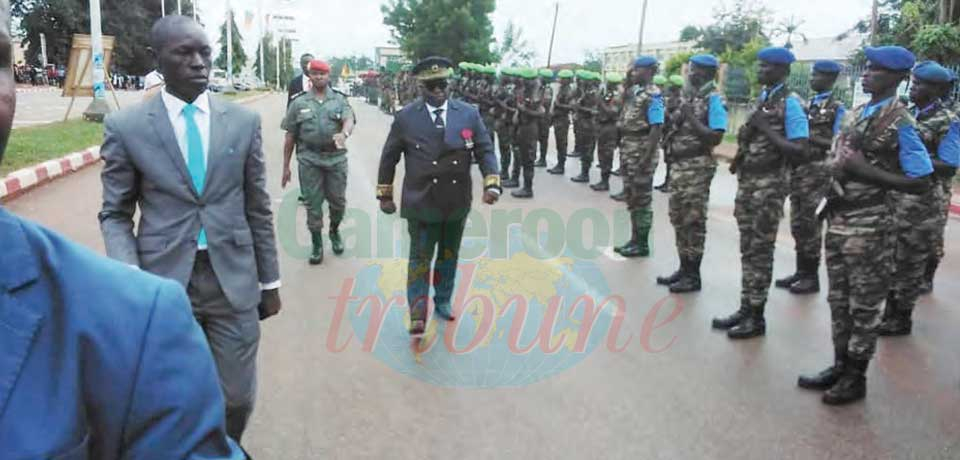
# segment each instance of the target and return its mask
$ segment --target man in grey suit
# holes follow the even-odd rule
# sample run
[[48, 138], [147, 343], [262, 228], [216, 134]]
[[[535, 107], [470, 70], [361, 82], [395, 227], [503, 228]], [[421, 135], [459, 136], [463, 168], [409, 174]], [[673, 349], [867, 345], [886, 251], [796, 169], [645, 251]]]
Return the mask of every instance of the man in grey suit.
[[[150, 35], [152, 51], [166, 82], [165, 91], [145, 103], [114, 113], [106, 119], [104, 142], [100, 151], [106, 163], [102, 173], [103, 203], [99, 218], [108, 256], [181, 283], [187, 290], [195, 317], [204, 330], [215, 359], [226, 402], [227, 433], [239, 442], [255, 402], [256, 358], [260, 333], [258, 321], [277, 313], [281, 306], [278, 290], [280, 281], [270, 199], [266, 187], [259, 115], [241, 107], [209, 96], [207, 88], [212, 52], [205, 32], [194, 20], [181, 16], [168, 16], [155, 23]], [[139, 205], [140, 219], [135, 234], [133, 216]]]

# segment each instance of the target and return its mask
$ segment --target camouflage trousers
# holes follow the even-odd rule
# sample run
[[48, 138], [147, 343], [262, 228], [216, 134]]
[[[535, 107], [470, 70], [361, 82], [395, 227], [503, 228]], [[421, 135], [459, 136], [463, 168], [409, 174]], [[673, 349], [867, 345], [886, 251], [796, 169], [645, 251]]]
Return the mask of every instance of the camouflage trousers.
[[548, 149], [550, 130], [552, 122], [550, 118], [545, 116], [538, 121], [538, 130], [539, 158], [545, 160]]
[[896, 301], [897, 311], [907, 315], [912, 312], [921, 293], [920, 288], [923, 282], [928, 260], [935, 253], [933, 243], [941, 220], [941, 211], [943, 202], [942, 189], [938, 186], [934, 186], [929, 194], [915, 195], [892, 191], [888, 192], [893, 213], [894, 229], [892, 238], [895, 242], [892, 291]]
[[[499, 142], [500, 156], [500, 169], [501, 173], [505, 178], [509, 176], [510, 167], [511, 163], [511, 159], [514, 154], [514, 136], [515, 127], [511, 124], [500, 121], [497, 126], [496, 135]], [[514, 162], [518, 161], [514, 158]]]
[[952, 199], [952, 178], [948, 179], [940, 179], [940, 186], [942, 190], [942, 200], [936, 229], [931, 235], [932, 258], [933, 256], [938, 263], [944, 256], [945, 235], [946, 227], [949, 221], [950, 207]]
[[671, 191], [669, 202], [669, 217], [675, 231], [677, 251], [681, 260], [702, 257], [705, 245], [707, 216], [710, 188], [717, 169], [717, 162], [708, 153], [703, 156], [675, 161], [672, 166]]
[[802, 258], [820, 260], [822, 245], [822, 223], [817, 217], [816, 212], [819, 205], [828, 192], [831, 179], [823, 162], [813, 162], [792, 169], [790, 173], [790, 218], [791, 232], [795, 242], [795, 250], [798, 258]]
[[842, 213], [829, 217], [825, 239], [825, 251], [829, 285], [828, 302], [831, 308], [832, 334], [835, 349], [847, 351], [849, 357], [860, 360], [869, 360], [875, 352], [877, 339], [877, 329], [881, 322], [881, 307], [889, 289], [894, 248], [891, 229], [893, 221], [886, 206], [875, 206], [871, 208]]
[[579, 153], [581, 153], [580, 161], [583, 168], [588, 169], [593, 164], [594, 156], [594, 152], [597, 146], [598, 140], [598, 125], [593, 119], [582, 121], [581, 130], [577, 138], [580, 148]]
[[775, 244], [779, 223], [783, 215], [783, 208], [787, 192], [788, 180], [786, 171], [761, 174], [749, 174], [741, 172], [738, 176], [738, 189], [735, 201], [734, 215], [739, 228], [742, 271], [741, 306], [762, 312], [766, 303], [772, 279], [772, 272]]
[[553, 121], [552, 119], [556, 147], [558, 164], [562, 165], [565, 164], [568, 146], [568, 140], [570, 125], [570, 120], [568, 115], [563, 115], [561, 116], [554, 116]]
[[489, 133], [490, 139], [492, 144], [495, 145], [496, 139], [495, 140], [496, 126], [496, 122], [494, 117], [490, 115], [484, 115], [482, 118], [483, 122]]
[[524, 186], [531, 185], [534, 175], [534, 163], [536, 159], [538, 137], [539, 123], [534, 122], [518, 126], [516, 136], [518, 154], [515, 158], [515, 169], [521, 172], [524, 180]]
[[315, 163], [298, 161], [298, 173], [301, 192], [305, 199], [307, 211], [307, 227], [310, 232], [321, 232], [323, 228], [323, 203], [328, 200], [331, 228], [337, 228], [343, 219], [346, 207], [346, 191], [348, 167], [346, 157], [341, 162], [321, 166]]
[[619, 138], [619, 132], [616, 123], [604, 123], [599, 125], [599, 135], [597, 145], [597, 150], [598, 162], [603, 175], [608, 175], [612, 169], [615, 152], [618, 146]]
[[573, 152], [580, 153], [582, 152], [583, 139], [582, 136], [582, 117], [574, 115], [573, 120], [574, 144]]
[[648, 147], [649, 136], [641, 134], [624, 134], [621, 140], [621, 166], [624, 188], [628, 210], [637, 211], [650, 207], [652, 203], [653, 177], [657, 167], [659, 158], [656, 152], [648, 154]]

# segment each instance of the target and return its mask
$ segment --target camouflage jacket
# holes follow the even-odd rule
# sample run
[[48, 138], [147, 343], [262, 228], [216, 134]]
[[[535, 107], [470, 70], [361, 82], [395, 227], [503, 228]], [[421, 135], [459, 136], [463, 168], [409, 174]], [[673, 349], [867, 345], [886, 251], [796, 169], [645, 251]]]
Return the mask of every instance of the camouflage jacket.
[[[835, 136], [834, 129], [836, 125], [838, 116], [843, 116], [843, 103], [836, 98], [832, 92], [829, 97], [819, 102], [814, 99], [808, 106], [808, 117], [811, 136], [821, 137], [831, 139]], [[825, 159], [829, 149], [823, 149], [818, 147], [811, 143], [810, 148], [820, 154], [815, 160], [817, 161]]]
[[610, 124], [616, 124], [619, 118], [622, 105], [622, 90], [618, 87], [617, 89], [606, 91], [599, 105], [599, 114], [597, 118], [598, 122], [605, 125]]
[[688, 105], [692, 107], [693, 116], [705, 125], [709, 125], [709, 118], [710, 101], [712, 97], [719, 97], [721, 102], [725, 104], [722, 94], [717, 90], [715, 83], [711, 81], [698, 90], [694, 90], [680, 97], [680, 102], [672, 110], [668, 110], [670, 124], [668, 136], [671, 154], [678, 159], [711, 154], [714, 147], [711, 143], [703, 139], [690, 123], [685, 123], [681, 107]]
[[[766, 170], [775, 171], [778, 165], [782, 168], [786, 165], [785, 157], [769, 137], [746, 124], [742, 129], [749, 129], [746, 136], [747, 146], [747, 154], [739, 168], [743, 170]], [[748, 121], [756, 111], [763, 111], [772, 129], [781, 135], [786, 136], [787, 108], [787, 98], [794, 98], [798, 101], [803, 101], [798, 94], [789, 91], [784, 84], [778, 89], [773, 91], [766, 99], [759, 103], [755, 110], [747, 117]]]
[[642, 88], [638, 85], [634, 85], [624, 91], [623, 103], [618, 123], [618, 126], [625, 135], [645, 135], [649, 133], [652, 126], [648, 120], [648, 113], [651, 105], [655, 98], [661, 97], [661, 92], [660, 88], [653, 84], [649, 84]]
[[[557, 91], [556, 102], [560, 104], [569, 105], [574, 102], [575, 92], [572, 86], [568, 85], [567, 86], [561, 85]], [[553, 115], [556, 116], [564, 116], [569, 115], [570, 111], [569, 109], [554, 106]]]

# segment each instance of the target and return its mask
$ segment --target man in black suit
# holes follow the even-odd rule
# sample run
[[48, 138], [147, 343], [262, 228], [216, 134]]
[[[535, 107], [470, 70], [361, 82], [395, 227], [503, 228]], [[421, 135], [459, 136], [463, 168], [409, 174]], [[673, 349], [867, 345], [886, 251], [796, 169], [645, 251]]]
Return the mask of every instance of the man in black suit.
[[312, 54], [307, 53], [302, 55], [300, 58], [300, 64], [302, 73], [293, 78], [288, 85], [288, 95], [287, 106], [289, 106], [289, 102], [297, 96], [310, 89], [309, 73], [307, 69], [310, 63], [314, 58]]
[[436, 314], [449, 322], [455, 319], [450, 305], [465, 222], [472, 202], [471, 159], [476, 159], [484, 178], [484, 203], [494, 205], [502, 192], [497, 160], [489, 133], [477, 109], [456, 99], [448, 99], [446, 90], [452, 64], [447, 58], [429, 57], [419, 62], [413, 71], [420, 83], [421, 98], [396, 114], [381, 156], [377, 193], [381, 210], [389, 215], [397, 211], [393, 198], [393, 183], [396, 167], [402, 156], [406, 165], [400, 216], [408, 220], [408, 231], [411, 239], [408, 270], [407, 296], [411, 311], [410, 335], [418, 337], [424, 334], [428, 313], [431, 264], [437, 251], [434, 304]]

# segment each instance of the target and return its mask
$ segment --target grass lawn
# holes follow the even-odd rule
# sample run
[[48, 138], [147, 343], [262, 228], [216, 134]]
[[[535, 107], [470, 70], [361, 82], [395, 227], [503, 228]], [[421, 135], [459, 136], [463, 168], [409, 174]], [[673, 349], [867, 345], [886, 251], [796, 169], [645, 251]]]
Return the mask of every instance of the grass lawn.
[[101, 144], [103, 136], [103, 124], [78, 120], [71, 120], [66, 122], [61, 122], [32, 127], [19, 128], [12, 130], [9, 142], [0, 167], [0, 178], [12, 171], [57, 158]]
[[251, 97], [265, 93], [267, 91], [252, 90], [242, 92], [238, 91], [232, 94], [216, 93], [218, 97], [231, 101], [235, 101], [246, 98]]

